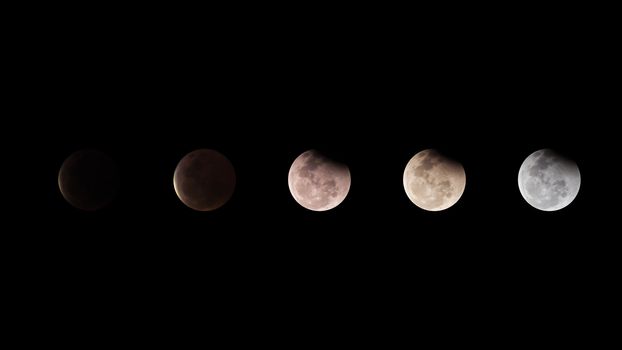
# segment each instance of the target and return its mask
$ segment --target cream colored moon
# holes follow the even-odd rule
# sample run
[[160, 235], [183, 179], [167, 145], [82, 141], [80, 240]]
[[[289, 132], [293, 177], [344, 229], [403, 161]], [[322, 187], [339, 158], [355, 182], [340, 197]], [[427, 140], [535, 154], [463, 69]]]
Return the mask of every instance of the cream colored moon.
[[288, 183], [291, 194], [298, 203], [305, 208], [315, 211], [324, 211], [332, 209], [339, 205], [346, 197], [350, 189], [351, 179], [349, 168], [345, 165], [333, 161], [314, 150], [310, 150], [303, 153], [295, 160], [290, 168], [288, 179]]
[[409, 199], [416, 205], [424, 210], [433, 211], [439, 211], [444, 210], [454, 205], [461, 197], [465, 189], [466, 183], [466, 175], [463, 166], [458, 162], [444, 156], [435, 150], [429, 149], [420, 152], [411, 158], [406, 167], [403, 176], [403, 183], [405, 191]]

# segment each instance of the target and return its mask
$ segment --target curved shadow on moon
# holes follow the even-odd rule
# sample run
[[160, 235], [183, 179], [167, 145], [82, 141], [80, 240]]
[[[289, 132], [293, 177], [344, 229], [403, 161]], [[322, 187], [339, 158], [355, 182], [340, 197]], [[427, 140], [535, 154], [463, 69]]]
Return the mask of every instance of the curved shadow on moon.
[[544, 211], [556, 211], [564, 208], [574, 201], [579, 191], [581, 183], [581, 178], [579, 169], [577, 164], [572, 160], [551, 149], [541, 149], [530, 154], [523, 162], [519, 170], [518, 179], [518, 185], [520, 193], [528, 204], [537, 209]]
[[236, 184], [236, 178], [235, 171], [231, 162], [223, 155], [215, 150], [207, 149], [199, 149], [189, 153], [181, 159], [176, 168], [173, 177], [173, 183], [175, 191], [179, 199], [188, 207], [198, 211], [211, 211], [220, 208], [229, 201], [233, 194]]
[[326, 211], [334, 208], [341, 204], [349, 192], [351, 184], [351, 175], [347, 165], [334, 161], [315, 150], [310, 150], [303, 153], [295, 159], [290, 168], [288, 175], [288, 185], [293, 198], [304, 208], [314, 211]]
[[403, 175], [403, 183], [404, 189], [409, 199], [417, 206], [422, 209], [429, 211], [441, 211], [449, 208], [457, 203], [463, 194], [466, 186], [466, 175], [462, 164], [448, 157], [433, 149], [427, 149], [417, 153], [410, 159], [405, 168]]

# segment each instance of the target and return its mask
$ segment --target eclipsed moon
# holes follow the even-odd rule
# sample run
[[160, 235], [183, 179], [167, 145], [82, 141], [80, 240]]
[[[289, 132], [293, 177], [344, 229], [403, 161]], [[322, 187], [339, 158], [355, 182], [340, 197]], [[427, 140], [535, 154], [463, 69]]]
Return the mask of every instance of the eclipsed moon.
[[465, 189], [466, 183], [466, 175], [463, 166], [458, 162], [444, 156], [436, 150], [429, 149], [420, 152], [413, 156], [407, 164], [403, 176], [403, 183], [405, 191], [409, 199], [416, 205], [424, 210], [433, 211], [439, 211], [444, 210], [454, 205], [461, 197]]
[[215, 150], [207, 149], [200, 149], [189, 153], [180, 160], [175, 170], [173, 180], [175, 192], [181, 201], [187, 206], [198, 211], [210, 211], [221, 207], [230, 199], [234, 191], [236, 182], [236, 175], [232, 164], [225, 156]]
[[576, 197], [579, 191], [581, 180], [579, 169], [575, 162], [565, 157], [550, 149], [544, 149], [534, 152], [525, 159], [520, 168], [518, 178], [518, 183], [519, 189], [524, 199], [533, 207], [545, 211], [554, 211], [559, 210], [569, 205]]
[[324, 211], [332, 209], [339, 205], [346, 197], [349, 191], [351, 183], [351, 177], [349, 169], [346, 165], [331, 160], [315, 150], [309, 150], [297, 157], [291, 166], [288, 177], [288, 183], [291, 194], [298, 203], [305, 208], [315, 211]]
[[58, 177], [58, 183], [60, 191], [64, 198], [73, 206], [83, 210], [92, 211], [100, 209], [111, 203], [118, 193], [120, 181], [118, 169], [116, 164], [113, 159], [103, 152], [96, 150], [80, 150], [70, 155], [63, 163], [60, 169]]

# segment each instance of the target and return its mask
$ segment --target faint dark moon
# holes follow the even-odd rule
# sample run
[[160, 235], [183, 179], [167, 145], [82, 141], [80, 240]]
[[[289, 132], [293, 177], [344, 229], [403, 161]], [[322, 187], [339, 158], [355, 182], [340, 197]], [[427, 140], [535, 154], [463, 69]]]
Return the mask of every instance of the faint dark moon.
[[199, 149], [188, 154], [182, 158], [175, 169], [173, 181], [175, 191], [179, 198], [184, 204], [193, 209], [199, 211], [209, 211], [214, 210], [224, 205], [231, 197], [234, 191], [236, 180], [235, 171], [230, 161], [223, 155], [215, 150], [205, 149]]
[[58, 183], [60, 191], [64, 198], [74, 207], [84, 210], [92, 211], [100, 209], [110, 203], [117, 195], [120, 181], [118, 168], [114, 160], [104, 153], [97, 150], [80, 150], [69, 156], [63, 163], [60, 169], [58, 179]]

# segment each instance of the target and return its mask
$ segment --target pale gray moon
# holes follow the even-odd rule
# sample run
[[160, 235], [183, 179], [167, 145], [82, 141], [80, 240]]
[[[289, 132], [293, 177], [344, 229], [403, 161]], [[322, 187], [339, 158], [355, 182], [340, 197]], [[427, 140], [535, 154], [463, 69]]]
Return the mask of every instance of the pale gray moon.
[[521, 165], [518, 176], [518, 184], [520, 192], [525, 200], [533, 207], [545, 211], [554, 211], [559, 210], [569, 205], [576, 197], [579, 191], [581, 180], [579, 169], [575, 162], [562, 156], [556, 152], [550, 149], [543, 149], [535, 152], [528, 156]]
[[305, 208], [315, 211], [324, 211], [332, 209], [339, 205], [346, 197], [349, 191], [351, 183], [351, 177], [349, 169], [346, 165], [335, 162], [314, 150], [309, 150], [297, 157], [291, 166], [288, 177], [288, 183], [291, 194], [298, 203]]
[[407, 164], [403, 176], [403, 183], [405, 191], [409, 199], [416, 205], [424, 210], [433, 211], [439, 211], [444, 210], [454, 205], [461, 197], [465, 189], [466, 183], [466, 175], [463, 166], [458, 162], [444, 156], [435, 150], [429, 149], [420, 152], [413, 156]]
[[215, 150], [207, 149], [200, 149], [189, 153], [181, 159], [175, 170], [173, 178], [173, 183], [175, 191], [180, 200], [187, 206], [198, 211], [211, 211], [219, 208], [225, 204], [231, 197], [234, 191], [236, 183], [236, 175], [232, 164], [225, 156]]
[[60, 191], [65, 200], [73, 206], [80, 209], [90, 211], [94, 211], [102, 208], [109, 204], [116, 197], [120, 184], [120, 180], [119, 171], [116, 162], [106, 154], [100, 151], [87, 149], [78, 151], [70, 155], [63, 163], [60, 169], [58, 177], [58, 183]]

